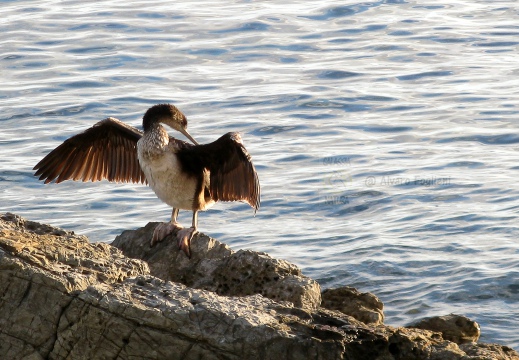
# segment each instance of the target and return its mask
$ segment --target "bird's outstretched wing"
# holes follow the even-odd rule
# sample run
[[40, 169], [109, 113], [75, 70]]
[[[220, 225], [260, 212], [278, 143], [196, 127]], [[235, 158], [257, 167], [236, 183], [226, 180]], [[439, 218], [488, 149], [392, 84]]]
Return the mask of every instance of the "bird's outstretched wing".
[[249, 154], [243, 144], [241, 137], [238, 133], [227, 133], [212, 143], [195, 146], [186, 146], [183, 150], [178, 152], [177, 155], [184, 158], [182, 162], [186, 168], [185, 171], [195, 173], [197, 168], [199, 169], [201, 165], [210, 171], [210, 184], [209, 188], [212, 198], [216, 201], [245, 201], [257, 211], [260, 206], [260, 186], [258, 176]]
[[109, 117], [97, 123], [87, 130], [68, 139], [42, 159], [34, 168], [36, 176], [48, 183], [54, 180], [59, 183], [65, 180], [99, 181], [105, 179], [110, 181], [121, 182], [145, 183], [146, 179], [139, 165], [137, 153], [137, 141], [143, 136], [141, 131], [114, 118]]

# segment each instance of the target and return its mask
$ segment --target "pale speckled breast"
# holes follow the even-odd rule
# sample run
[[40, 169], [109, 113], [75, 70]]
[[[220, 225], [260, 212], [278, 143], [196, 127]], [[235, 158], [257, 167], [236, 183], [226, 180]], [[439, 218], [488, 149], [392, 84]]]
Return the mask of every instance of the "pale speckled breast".
[[139, 162], [148, 182], [150, 186], [156, 194], [158, 198], [170, 206], [176, 208], [188, 210], [193, 210], [193, 200], [195, 193], [197, 182], [196, 178], [185, 174], [181, 170], [181, 166], [174, 152], [163, 150], [168, 149], [167, 145], [160, 150], [156, 148], [151, 151], [145, 151], [150, 148], [146, 146], [144, 138], [141, 138], [137, 144], [138, 156]]

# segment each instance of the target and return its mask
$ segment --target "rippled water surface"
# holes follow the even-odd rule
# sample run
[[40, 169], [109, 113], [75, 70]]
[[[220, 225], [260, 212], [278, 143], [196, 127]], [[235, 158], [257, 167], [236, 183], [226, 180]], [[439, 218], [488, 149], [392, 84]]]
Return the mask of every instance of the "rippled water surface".
[[[262, 206], [255, 218], [247, 204], [221, 203], [200, 216], [200, 230], [237, 248], [255, 249], [294, 262], [325, 287], [348, 285], [377, 294], [385, 303], [386, 324], [403, 325], [418, 318], [452, 312], [465, 314], [482, 325], [482, 341], [519, 346], [519, 184], [519, 78], [519, 7], [516, 1], [311, 1], [228, 1], [106, 1], [92, 2], [60, 1], [0, 1], [1, 143], [0, 174], [1, 212], [8, 211], [88, 235], [94, 241], [109, 242], [124, 229], [140, 227], [151, 221], [168, 221], [171, 211], [145, 186], [106, 183], [68, 183], [44, 185], [31, 175], [35, 163], [64, 140], [110, 115], [137, 126], [146, 108], [160, 102], [173, 102], [188, 116], [190, 133], [200, 142], [210, 142], [228, 131], [240, 131], [258, 169], [262, 187]], [[183, 211], [179, 220], [189, 225], [191, 213]]]

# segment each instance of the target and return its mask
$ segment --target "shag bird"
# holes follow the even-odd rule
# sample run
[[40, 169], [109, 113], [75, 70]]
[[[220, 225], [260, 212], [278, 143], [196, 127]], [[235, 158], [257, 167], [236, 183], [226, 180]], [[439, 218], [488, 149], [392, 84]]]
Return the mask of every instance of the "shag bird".
[[[151, 247], [176, 230], [179, 248], [190, 258], [190, 241], [197, 232], [198, 218], [198, 211], [207, 209], [218, 201], [245, 201], [257, 212], [260, 205], [260, 188], [258, 176], [250, 157], [238, 133], [227, 133], [212, 143], [199, 145], [187, 131], [187, 118], [175, 106], [168, 104], [159, 104], [148, 109], [144, 115], [142, 124], [143, 132], [112, 117], [106, 118], [83, 132], [68, 139], [42, 159], [34, 168], [36, 176], [48, 183], [52, 181], [59, 183], [65, 180], [99, 181], [105, 179], [118, 182], [148, 183], [160, 200], [173, 208], [170, 222], [159, 224], [155, 229], [150, 243]], [[185, 229], [176, 221], [180, 209], [193, 211], [192, 228]], [[185, 135], [194, 145], [169, 136], [162, 123]]]

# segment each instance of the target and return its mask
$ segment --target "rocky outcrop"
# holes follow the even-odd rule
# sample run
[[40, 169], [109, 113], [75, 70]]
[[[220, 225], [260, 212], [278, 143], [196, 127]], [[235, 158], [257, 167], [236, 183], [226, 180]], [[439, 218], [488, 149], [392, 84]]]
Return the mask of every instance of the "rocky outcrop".
[[368, 293], [362, 293], [354, 288], [345, 286], [340, 288], [333, 288], [327, 289], [322, 292], [322, 301], [321, 306], [328, 309], [341, 311], [343, 313], [351, 316], [364, 323], [369, 324], [379, 325], [383, 324], [384, 319], [383, 310], [383, 304], [375, 295]]
[[443, 316], [437, 316], [425, 318], [408, 326], [410, 328], [416, 328], [434, 331], [442, 333], [444, 339], [460, 344], [477, 342], [480, 336], [480, 327], [476, 322], [462, 315], [450, 314]]
[[[66, 231], [28, 221], [11, 214], [0, 215], [0, 358], [11, 359], [327, 359], [400, 359], [480, 359], [519, 359], [516, 351], [499, 345], [473, 344], [458, 345], [443, 338], [441, 333], [420, 329], [395, 328], [382, 325], [368, 325], [340, 312], [307, 306], [295, 306], [292, 300], [277, 301], [258, 294], [243, 296], [224, 296], [212, 291], [158, 278], [150, 273], [151, 264], [124, 256], [116, 247], [100, 243], [90, 244], [86, 238]], [[245, 254], [244, 262], [256, 266], [265, 255]], [[253, 277], [271, 273], [251, 269], [251, 277], [236, 277], [237, 281], [251, 281]], [[173, 262], [177, 255], [163, 250], [159, 254]], [[221, 258], [223, 263], [234, 264], [227, 259], [235, 254], [229, 251], [229, 256]], [[237, 283], [235, 292], [246, 291]], [[188, 281], [198, 282], [195, 276]], [[291, 275], [301, 276], [292, 270]]]
[[69, 311], [78, 311], [70, 305], [76, 297], [88, 293], [87, 289], [117, 283], [129, 278], [149, 273], [148, 265], [144, 262], [124, 257], [118, 250], [109, 245], [101, 243], [90, 244], [86, 238], [63, 230], [25, 220], [12, 214], [4, 214], [0, 218], [0, 355], [6, 359], [42, 359], [59, 350], [60, 325], [69, 315]]
[[171, 235], [151, 248], [149, 244], [154, 228], [159, 223], [149, 223], [146, 227], [136, 230], [127, 230], [117, 237], [112, 245], [120, 249], [127, 256], [143, 260], [149, 263], [151, 274], [162, 279], [181, 283], [189, 287], [211, 291], [224, 296], [244, 296], [256, 294], [278, 301], [289, 301], [297, 307], [308, 309], [317, 309], [321, 302], [320, 286], [317, 282], [303, 275], [300, 269], [286, 261], [272, 258], [268, 254], [242, 250], [235, 252], [226, 245], [199, 232], [191, 241], [191, 260], [179, 248]]

